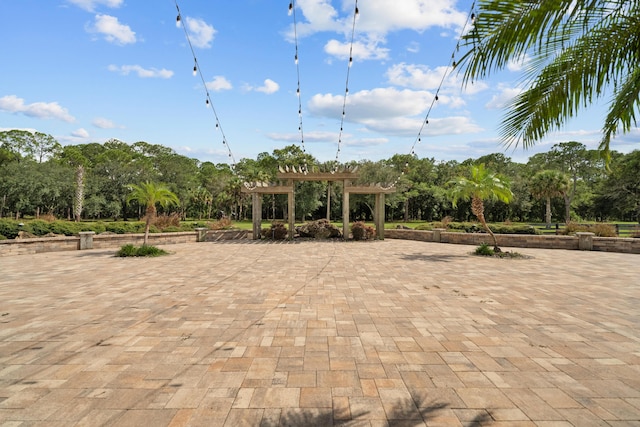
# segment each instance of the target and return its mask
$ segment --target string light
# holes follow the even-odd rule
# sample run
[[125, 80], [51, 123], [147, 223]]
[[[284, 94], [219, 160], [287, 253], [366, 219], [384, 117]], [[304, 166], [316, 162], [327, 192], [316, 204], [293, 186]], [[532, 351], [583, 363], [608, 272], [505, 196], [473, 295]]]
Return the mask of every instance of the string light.
[[[475, 20], [476, 16], [474, 12], [475, 8], [475, 0], [470, 9], [468, 17], [464, 25], [458, 38], [458, 41], [453, 53], [452, 53], [449, 65], [450, 70], [446, 70], [443, 74], [442, 78], [437, 89], [434, 97], [428, 109], [417, 136], [412, 145], [410, 151], [411, 157], [416, 155], [415, 149], [417, 144], [420, 144], [422, 141], [421, 137], [424, 130], [425, 126], [429, 124], [429, 116], [436, 102], [439, 101], [439, 94], [443, 86], [446, 79], [452, 70], [456, 68], [457, 64], [455, 60], [455, 53], [459, 51], [460, 47], [460, 40], [464, 34], [467, 26], [469, 22], [473, 22]], [[405, 162], [405, 169], [408, 169], [409, 163]], [[396, 179], [394, 186], [398, 182], [400, 177]], [[403, 169], [401, 176], [402, 176], [406, 173]]]
[[[295, 54], [294, 61], [296, 66], [297, 78], [297, 86], [296, 93], [298, 101], [298, 114], [299, 120], [298, 129], [300, 136], [300, 144], [302, 152], [306, 154], [306, 150], [304, 142], [304, 134], [302, 110], [301, 85], [299, 59], [299, 52], [297, 30], [297, 21], [295, 0], [292, 0], [289, 4], [289, 9], [288, 13], [293, 16], [294, 39], [295, 45]], [[308, 171], [308, 166], [306, 162], [306, 157], [305, 155], [304, 171], [305, 175]]]
[[235, 170], [236, 162], [223, 130], [216, 110], [212, 102], [210, 94], [207, 89], [207, 85], [201, 69], [198, 65], [197, 59], [189, 33], [186, 27], [182, 22], [182, 18], [180, 9], [177, 0], [174, 0], [175, 5], [177, 10], [176, 25], [178, 28], [182, 27], [194, 60], [193, 73], [194, 76], [199, 75], [206, 93], [206, 98], [205, 103], [206, 107], [211, 107], [214, 117], [216, 130], [220, 131], [222, 138], [222, 144], [227, 148], [228, 157], [232, 163], [232, 169]]
[[353, 62], [353, 47], [354, 43], [356, 22], [359, 15], [358, 0], [355, 0], [355, 6], [352, 26], [350, 46], [349, 54], [349, 58], [346, 76], [345, 91], [343, 101], [340, 129], [334, 167], [332, 171], [336, 172], [339, 164], [339, 156], [341, 152], [342, 139], [343, 135], [344, 122], [346, 114], [346, 106], [349, 89], [349, 83], [350, 73]]

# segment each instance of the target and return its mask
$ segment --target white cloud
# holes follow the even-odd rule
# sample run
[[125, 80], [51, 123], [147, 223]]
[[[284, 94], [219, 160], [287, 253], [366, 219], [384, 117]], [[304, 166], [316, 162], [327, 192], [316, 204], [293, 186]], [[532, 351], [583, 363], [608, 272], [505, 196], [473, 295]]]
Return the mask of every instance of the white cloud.
[[[422, 32], [432, 27], [461, 28], [467, 19], [467, 13], [455, 9], [455, 2], [450, 0], [405, 0], [392, 2], [388, 0], [369, 0], [363, 4], [359, 5], [359, 18], [357, 24], [358, 32], [370, 34], [384, 35], [390, 32], [407, 29]], [[298, 25], [298, 35], [302, 37], [322, 31], [333, 31], [347, 33], [353, 22], [353, 2], [343, 2], [342, 15], [331, 4], [331, 0], [299, 0], [297, 3], [306, 21]]]
[[529, 63], [531, 61], [531, 57], [527, 54], [523, 54], [520, 58], [512, 60], [507, 64], [507, 69], [510, 71], [514, 72], [518, 72], [525, 68]]
[[83, 128], [80, 128], [72, 132], [71, 131], [71, 135], [74, 137], [81, 138], [87, 138], [90, 136], [88, 131], [87, 130]]
[[263, 85], [259, 87], [255, 87], [247, 85], [243, 88], [248, 91], [252, 91], [261, 92], [267, 94], [272, 94], [278, 91], [280, 87], [278, 83], [270, 79], [265, 79]]
[[173, 76], [174, 72], [163, 68], [159, 70], [155, 68], [146, 69], [138, 65], [125, 65], [119, 66], [113, 65], [109, 65], [108, 70], [110, 71], [119, 73], [123, 75], [127, 75], [133, 72], [137, 74], [141, 78], [159, 78], [168, 79]]
[[224, 90], [229, 90], [233, 88], [232, 84], [225, 77], [221, 76], [214, 76], [212, 81], [206, 83], [206, 88], [218, 92]]
[[[346, 112], [345, 119], [349, 121], [358, 121], [371, 118], [380, 119], [392, 117], [413, 116], [424, 112], [434, 95], [427, 91], [398, 90], [394, 88], [377, 88], [372, 90], [365, 90], [351, 94], [347, 98]], [[309, 102], [309, 110], [313, 115], [336, 118], [341, 117], [344, 95], [318, 94], [313, 96]]]
[[[319, 131], [312, 131], [306, 132], [304, 134], [305, 143], [324, 142], [334, 142], [338, 140], [339, 134], [335, 132]], [[270, 133], [265, 136], [271, 139], [276, 141], [280, 141], [296, 143], [300, 143], [300, 133]]]
[[114, 122], [108, 119], [99, 117], [92, 121], [92, 125], [98, 128], [103, 129], [113, 129], [118, 127]]
[[[483, 130], [468, 117], [460, 116], [452, 116], [441, 118], [429, 118], [429, 124], [424, 127], [421, 134], [424, 139], [431, 136], [454, 135], [476, 133]], [[386, 120], [367, 120], [363, 122], [369, 130], [389, 135], [408, 136], [416, 136], [422, 124], [422, 120], [403, 117], [399, 117]]]
[[499, 92], [493, 96], [489, 102], [484, 106], [488, 109], [500, 109], [504, 108], [509, 105], [510, 102], [524, 90], [520, 88], [507, 87], [503, 85], [499, 85], [498, 88]]
[[56, 119], [68, 122], [74, 122], [75, 118], [69, 114], [68, 110], [62, 107], [56, 102], [51, 102], [47, 103], [43, 102], [38, 102], [30, 104], [25, 104], [25, 100], [14, 95], [9, 95], [0, 98], [0, 111], [3, 111], [16, 114], [23, 114], [27, 116], [43, 119]]
[[[449, 94], [454, 93], [470, 95], [480, 92], [487, 89], [488, 85], [483, 82], [477, 82], [463, 86], [461, 80], [450, 66], [440, 66], [432, 69], [425, 65], [400, 63], [392, 66], [387, 70], [386, 75], [390, 84], [416, 89], [425, 90], [435, 90], [439, 87]], [[443, 81], [445, 74], [446, 78]]]
[[388, 58], [389, 49], [380, 47], [379, 44], [379, 40], [355, 41], [352, 46], [350, 42], [339, 42], [338, 40], [332, 39], [325, 44], [324, 51], [328, 54], [334, 56], [340, 59], [349, 59], [350, 52], [354, 60], [383, 60]]
[[114, 43], [122, 45], [136, 43], [136, 36], [129, 26], [119, 23], [118, 18], [107, 15], [99, 14], [95, 16], [95, 21], [93, 26], [89, 27], [88, 31], [102, 34], [108, 42]]
[[216, 32], [213, 26], [209, 25], [204, 20], [188, 17], [185, 19], [186, 25], [192, 45], [199, 48], [210, 48]]
[[98, 5], [103, 5], [110, 8], [118, 8], [123, 4], [124, 0], [68, 0], [68, 2], [92, 13]]

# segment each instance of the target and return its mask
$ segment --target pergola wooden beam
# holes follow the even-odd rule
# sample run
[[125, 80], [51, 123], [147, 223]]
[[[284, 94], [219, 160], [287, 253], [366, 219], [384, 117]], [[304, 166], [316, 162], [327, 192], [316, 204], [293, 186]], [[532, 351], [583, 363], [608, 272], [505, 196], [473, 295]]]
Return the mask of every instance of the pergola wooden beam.
[[[333, 173], [329, 172], [304, 172], [301, 168], [297, 170], [293, 167], [291, 171], [280, 168], [280, 172], [277, 173], [278, 183], [246, 183], [242, 188], [242, 193], [252, 194], [253, 238], [259, 240], [261, 231], [262, 201], [262, 194], [288, 194], [288, 212], [289, 234], [292, 239], [295, 225], [295, 196], [294, 185], [296, 181], [320, 181], [335, 182], [342, 181], [343, 185], [343, 238], [347, 238], [349, 234], [349, 194], [375, 194], [374, 221], [376, 226], [377, 236], [380, 240], [384, 238], [385, 200], [385, 194], [391, 194], [396, 192], [395, 187], [387, 188], [379, 185], [367, 186], [354, 186], [350, 183], [360, 178], [354, 169], [347, 169]], [[280, 183], [285, 181], [285, 185]]]

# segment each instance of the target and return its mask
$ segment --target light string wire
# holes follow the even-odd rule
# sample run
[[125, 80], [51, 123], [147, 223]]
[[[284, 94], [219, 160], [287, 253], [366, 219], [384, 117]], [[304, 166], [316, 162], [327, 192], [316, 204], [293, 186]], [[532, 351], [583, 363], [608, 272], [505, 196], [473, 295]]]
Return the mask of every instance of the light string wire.
[[[297, 74], [297, 88], [296, 93], [298, 101], [298, 110], [299, 124], [298, 128], [300, 136], [301, 148], [304, 154], [306, 154], [306, 150], [304, 141], [303, 118], [302, 111], [301, 88], [299, 57], [299, 49], [297, 31], [297, 21], [295, 0], [291, 0], [289, 4], [289, 14], [293, 16], [294, 41], [295, 43], [295, 62]], [[306, 156], [305, 155], [304, 171], [305, 175], [308, 171], [308, 168]]]
[[232, 169], [235, 170], [236, 162], [224, 132], [216, 110], [213, 104], [205, 79], [198, 62], [189, 33], [182, 19], [182, 15], [177, 0], [174, 0], [177, 11], [176, 24], [177, 26], [181, 26], [183, 29], [194, 60], [194, 66], [193, 71], [194, 75], [198, 74], [199, 75], [206, 93], [206, 105], [211, 108], [214, 116], [216, 129], [220, 131], [222, 138], [222, 143], [226, 148], [228, 153], [228, 157], [232, 162]]
[[[434, 108], [435, 104], [439, 99], [439, 94], [446, 79], [453, 71], [456, 67], [455, 55], [459, 50], [460, 46], [460, 42], [464, 34], [469, 23], [474, 21], [475, 17], [475, 0], [471, 6], [470, 10], [464, 25], [462, 28], [455, 47], [448, 64], [448, 70], [444, 73], [434, 96], [419, 130], [417, 136], [412, 145], [410, 151], [411, 157], [416, 155], [415, 151], [417, 144], [420, 144], [422, 139], [422, 134], [425, 128], [429, 123], [429, 117], [433, 108]], [[396, 179], [394, 184], [391, 187], [395, 186], [398, 182], [401, 176], [405, 175], [405, 170], [403, 170], [400, 176]], [[408, 169], [410, 163], [406, 162], [405, 165], [405, 169]]]
[[359, 15], [358, 0], [355, 0], [355, 6], [352, 27], [348, 66], [346, 76], [345, 91], [343, 101], [339, 135], [334, 167], [332, 171], [334, 173], [338, 171], [339, 159], [342, 147], [342, 141], [346, 108], [347, 99], [349, 91], [349, 83], [350, 73], [353, 62], [353, 49], [355, 34], [356, 22]]

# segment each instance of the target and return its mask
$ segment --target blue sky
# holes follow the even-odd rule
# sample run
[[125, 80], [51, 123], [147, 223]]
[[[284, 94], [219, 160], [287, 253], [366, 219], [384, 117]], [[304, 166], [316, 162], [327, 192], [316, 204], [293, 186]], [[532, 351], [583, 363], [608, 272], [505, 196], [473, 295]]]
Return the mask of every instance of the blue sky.
[[[172, 147], [178, 153], [204, 161], [229, 163], [293, 144], [301, 145], [297, 90], [299, 69], [304, 149], [319, 160], [373, 160], [411, 153], [430, 105], [434, 105], [414, 151], [417, 156], [446, 160], [460, 160], [500, 151], [520, 162], [536, 152], [547, 151], [553, 143], [574, 140], [596, 149], [599, 139], [605, 101], [584, 111], [563, 130], [553, 134], [528, 151], [501, 147], [497, 132], [505, 101], [517, 92], [522, 64], [512, 64], [509, 69], [463, 90], [458, 76], [447, 69], [472, 5], [471, 0], [359, 0], [354, 36], [352, 67], [348, 68], [355, 0], [295, 0], [299, 62], [295, 65], [294, 15], [288, 13], [289, 0], [178, 0], [182, 23], [176, 26], [177, 10], [175, 0], [0, 0], [0, 15], [4, 17], [0, 37], [2, 60], [0, 84], [0, 130], [27, 129], [51, 134], [64, 145], [106, 141], [113, 137], [129, 143], [141, 141]], [[635, 129], [613, 141], [611, 148], [625, 153], [638, 148], [639, 130]], [[187, 29], [199, 68], [197, 76], [193, 75], [194, 59], [183, 28]], [[349, 81], [342, 135], [340, 129], [348, 70]], [[207, 90], [219, 121], [205, 103]], [[447, 76], [433, 102], [445, 72]]]

